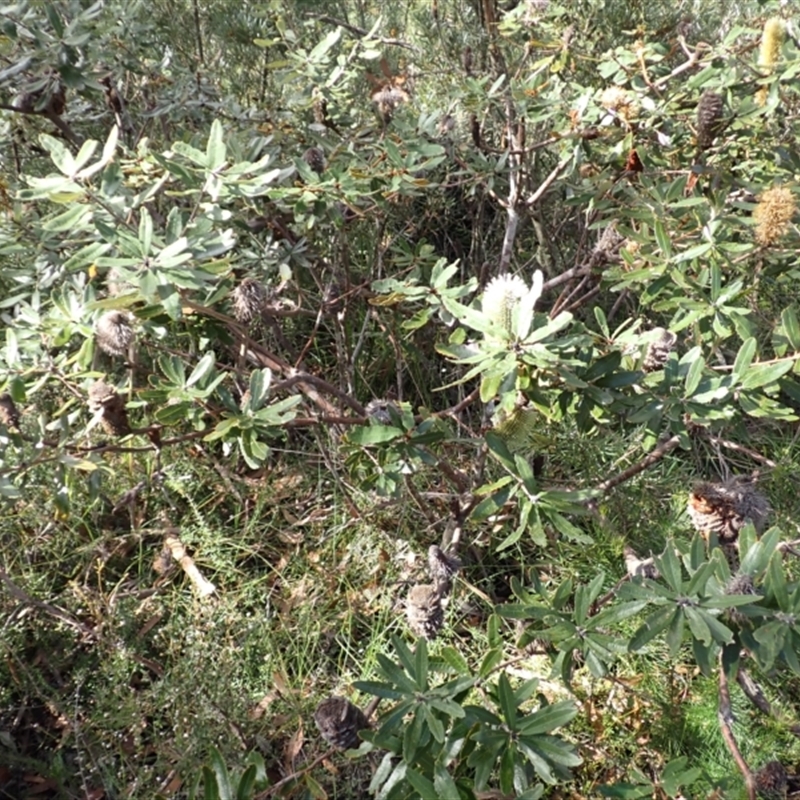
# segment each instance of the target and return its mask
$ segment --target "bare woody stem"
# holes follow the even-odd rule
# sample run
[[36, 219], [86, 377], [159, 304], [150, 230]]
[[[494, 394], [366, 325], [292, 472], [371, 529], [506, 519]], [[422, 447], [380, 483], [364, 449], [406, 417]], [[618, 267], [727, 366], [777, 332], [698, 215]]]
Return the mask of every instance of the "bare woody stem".
[[749, 800], [757, 800], [757, 793], [754, 775], [741, 754], [731, 728], [732, 715], [727, 677], [724, 666], [721, 651], [719, 661], [719, 695], [718, 718], [724, 741], [745, 781]]
[[680, 442], [680, 438], [677, 434], [668, 439], [662, 440], [645, 458], [614, 476], [602, 482], [595, 487], [595, 490], [604, 494], [613, 488], [628, 480], [646, 469], [677, 447]]

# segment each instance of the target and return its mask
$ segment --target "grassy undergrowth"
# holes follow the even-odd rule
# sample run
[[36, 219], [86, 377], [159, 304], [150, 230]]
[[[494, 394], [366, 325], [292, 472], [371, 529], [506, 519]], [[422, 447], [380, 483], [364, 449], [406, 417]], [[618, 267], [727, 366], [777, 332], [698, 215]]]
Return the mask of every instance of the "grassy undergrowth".
[[[276, 450], [270, 467], [258, 475], [242, 474], [209, 454], [165, 456], [161, 476], [129, 506], [114, 510], [115, 501], [143, 476], [131, 455], [116, 456], [114, 481], [91, 475], [67, 514], [48, 495], [44, 467], [31, 472], [28, 497], [0, 520], [5, 570], [19, 592], [3, 594], [0, 677], [1, 797], [126, 798], [183, 797], [214, 746], [235, 766], [252, 749], [260, 751], [275, 782], [326, 752], [311, 718], [316, 704], [331, 694], [343, 694], [364, 707], [368, 699], [350, 689], [354, 681], [374, 678], [377, 653], [391, 655], [391, 634], [408, 637], [401, 604], [408, 585], [422, 574], [424, 553], [442, 534], [412, 503], [364, 495], [337, 481], [322, 462], [299, 451]], [[711, 472], [721, 456], [733, 473], [753, 469], [739, 454], [707, 453], [700, 442], [692, 453], [678, 451], [608, 494], [589, 517], [576, 521], [593, 540], [591, 547], [556, 539], [543, 549], [525, 538], [498, 554], [507, 523], [492, 521], [466, 528], [462, 568], [449, 606], [445, 631], [430, 647], [433, 659], [442, 646], [453, 645], [471, 664], [478, 665], [486, 649], [486, 621], [496, 605], [508, 601], [512, 577], [527, 582], [533, 572], [551, 587], [567, 577], [586, 582], [603, 569], [608, 590], [625, 574], [621, 548], [629, 542], [642, 554], [661, 552], [668, 537], [687, 540], [691, 533], [683, 509], [692, 478]], [[741, 795], [741, 781], [718, 730], [716, 682], [700, 675], [688, 650], [674, 663], [658, 639], [643, 651], [620, 659], [609, 678], [593, 679], [584, 667], [575, 671], [573, 689], [581, 711], [568, 733], [585, 759], [573, 783], [575, 797], [596, 797], [599, 784], [631, 779], [637, 769], [651, 780], [671, 758], [684, 755], [703, 772], [698, 787], [719, 787], [727, 798]], [[776, 757], [789, 764], [800, 758], [800, 746], [790, 731], [800, 693], [798, 681], [757, 674], [778, 718], [766, 718], [734, 688], [735, 731], [749, 761], [757, 764]], [[611, 437], [575, 446], [567, 425], [554, 433], [542, 480], [591, 485], [635, 460], [635, 454], [614, 451]], [[333, 756], [311, 772], [331, 798], [364, 798], [372, 763]], [[209, 598], [198, 598], [184, 572], [176, 567], [161, 575], [155, 568], [167, 530], [176, 530], [203, 575], [217, 587]], [[549, 659], [539, 655], [519, 658], [518, 627], [506, 621], [503, 635], [514, 678], [541, 676], [544, 693], [566, 691], [549, 680]], [[790, 469], [781, 467], [763, 477], [780, 523], [796, 518], [798, 502]], [[436, 523], [447, 516], [433, 499], [427, 514]], [[283, 796], [306, 797], [304, 787], [289, 787]], [[769, 449], [768, 431], [758, 444]]]

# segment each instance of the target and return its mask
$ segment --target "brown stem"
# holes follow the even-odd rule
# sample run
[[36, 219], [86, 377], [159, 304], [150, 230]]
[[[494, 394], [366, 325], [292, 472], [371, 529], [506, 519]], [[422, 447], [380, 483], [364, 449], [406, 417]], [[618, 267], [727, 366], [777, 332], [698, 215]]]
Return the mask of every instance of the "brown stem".
[[199, 61], [200, 65], [203, 66], [205, 62], [202, 36], [198, 0], [193, 0], [193, 14], [195, 30]]
[[637, 475], [662, 458], [680, 444], [680, 438], [677, 434], [668, 439], [662, 440], [644, 459], [619, 473], [602, 482], [595, 487], [595, 491], [605, 494], [611, 489]]
[[719, 664], [719, 695], [718, 718], [724, 741], [745, 781], [749, 800], [758, 800], [754, 775], [740, 752], [731, 728], [732, 715], [727, 677], [723, 663], [723, 655], [720, 651]]
[[24, 603], [40, 609], [44, 611], [48, 614], [58, 619], [86, 635], [90, 635], [94, 633], [93, 628], [87, 624], [80, 621], [67, 612], [62, 609], [40, 600], [34, 598], [30, 596], [17, 586], [9, 577], [5, 569], [0, 566], [0, 582], [2, 582], [11, 596]]

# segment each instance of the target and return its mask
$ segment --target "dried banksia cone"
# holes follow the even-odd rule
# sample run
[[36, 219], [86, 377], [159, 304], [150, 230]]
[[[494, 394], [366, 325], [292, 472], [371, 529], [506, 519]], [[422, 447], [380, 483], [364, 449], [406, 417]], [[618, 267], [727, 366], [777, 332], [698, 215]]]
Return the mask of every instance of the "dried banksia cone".
[[434, 639], [444, 626], [444, 610], [442, 602], [442, 594], [440, 588], [431, 584], [419, 584], [412, 587], [406, 599], [406, 614], [409, 627], [414, 634], [429, 639]]
[[656, 580], [659, 576], [659, 572], [654, 563], [654, 559], [651, 557], [644, 559], [640, 558], [632, 548], [626, 545], [623, 550], [625, 564], [627, 573], [632, 577], [643, 577]]
[[111, 435], [119, 437], [129, 434], [131, 430], [128, 420], [124, 399], [119, 395], [114, 387], [101, 380], [94, 383], [90, 388], [88, 394], [88, 406], [91, 413], [98, 417], [104, 430]]
[[759, 798], [766, 800], [782, 800], [787, 797], [788, 781], [788, 774], [780, 761], [772, 760], [763, 765], [763, 766], [753, 774], [757, 793]]
[[392, 411], [399, 416], [401, 412], [397, 406], [389, 400], [381, 399], [374, 399], [365, 406], [365, 410], [369, 418], [374, 420], [381, 425], [392, 425]]
[[620, 117], [627, 122], [634, 120], [638, 116], [640, 108], [636, 96], [619, 86], [610, 86], [605, 89], [602, 94], [600, 100], [600, 105], [610, 111], [614, 112]]
[[526, 407], [516, 407], [510, 414], [504, 415], [500, 412], [494, 426], [494, 430], [505, 442], [507, 447], [512, 453], [527, 450], [532, 446], [535, 432], [540, 417], [534, 409]]
[[126, 356], [135, 336], [130, 315], [125, 312], [117, 310], [105, 312], [98, 320], [95, 326], [95, 336], [97, 344], [105, 353], [114, 356]]
[[353, 749], [358, 747], [361, 741], [358, 736], [358, 732], [369, 727], [367, 719], [362, 710], [345, 698], [337, 696], [333, 696], [321, 702], [314, 713], [314, 720], [322, 736], [329, 745], [341, 750]]
[[0, 423], [7, 428], [14, 428], [19, 429], [20, 416], [17, 408], [9, 393], [2, 393], [0, 396]]
[[410, 95], [405, 90], [398, 86], [392, 85], [387, 85], [372, 93], [371, 98], [384, 124], [388, 124], [391, 120], [395, 109], [401, 104], [410, 100]]
[[724, 483], [715, 483], [703, 482], [696, 484], [690, 494], [687, 511], [696, 530], [705, 535], [715, 532], [721, 545], [733, 544], [737, 542], [739, 533], [748, 520], [752, 522], [757, 532], [762, 533], [771, 509], [768, 500], [754, 486], [753, 479], [747, 476], [738, 476]]
[[314, 147], [310, 147], [304, 152], [302, 157], [304, 162], [308, 165], [310, 169], [319, 175], [325, 170], [327, 162], [323, 151], [318, 147]]
[[660, 327], [656, 327], [650, 332], [657, 337], [648, 344], [643, 361], [642, 366], [643, 370], [647, 372], [655, 371], [664, 367], [673, 348], [677, 340], [677, 335], [670, 331]]
[[431, 545], [428, 552], [428, 562], [429, 570], [434, 587], [438, 589], [441, 594], [449, 594], [452, 589], [452, 580], [458, 572], [461, 566], [460, 562], [455, 556], [445, 553], [441, 548], [436, 545]]
[[232, 293], [232, 306], [233, 314], [236, 320], [243, 323], [248, 323], [254, 319], [258, 318], [265, 307], [267, 298], [267, 290], [258, 280], [251, 278], [244, 278]]
[[595, 267], [618, 260], [620, 250], [626, 239], [618, 232], [614, 223], [611, 223], [604, 228], [590, 256], [590, 266]]
[[701, 96], [697, 106], [697, 130], [698, 146], [702, 149], [709, 149], [722, 127], [724, 108], [724, 103], [722, 95], [707, 89]]
[[760, 195], [756, 206], [753, 212], [753, 217], [756, 222], [755, 238], [760, 244], [768, 246], [772, 244], [785, 234], [797, 207], [792, 192], [787, 188], [779, 186], [767, 190]]

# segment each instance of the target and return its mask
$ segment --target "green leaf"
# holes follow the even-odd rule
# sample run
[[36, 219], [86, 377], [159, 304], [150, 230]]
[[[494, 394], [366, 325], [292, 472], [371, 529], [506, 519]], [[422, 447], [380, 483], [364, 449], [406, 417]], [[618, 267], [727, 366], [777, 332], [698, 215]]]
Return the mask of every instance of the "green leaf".
[[681, 566], [675, 554], [675, 546], [673, 540], [668, 540], [666, 548], [662, 555], [655, 557], [654, 562], [672, 590], [679, 594], [682, 590], [683, 583], [682, 579]]
[[685, 381], [685, 397], [691, 397], [697, 389], [703, 376], [703, 372], [705, 367], [705, 361], [699, 353], [692, 362], [687, 373]]
[[441, 656], [447, 663], [451, 667], [458, 673], [464, 675], [470, 675], [471, 673], [468, 663], [461, 653], [455, 648], [448, 645], [441, 652]]
[[223, 166], [226, 156], [226, 145], [224, 139], [224, 132], [222, 124], [219, 119], [215, 119], [211, 126], [205, 156], [205, 165], [210, 171], [218, 170]]
[[75, 171], [75, 161], [66, 146], [63, 142], [47, 134], [43, 133], [39, 135], [39, 142], [44, 149], [48, 152], [54, 164], [65, 176], [69, 177], [73, 175]]
[[316, 63], [321, 63], [328, 52], [339, 40], [342, 34], [342, 27], [338, 26], [336, 29], [327, 34], [325, 38], [315, 46], [308, 56], [308, 61], [313, 64]]
[[544, 707], [524, 717], [522, 722], [518, 726], [521, 734], [527, 736], [549, 733], [569, 723], [577, 714], [578, 710], [576, 705], [570, 700], [564, 700]]
[[236, 795], [236, 800], [252, 800], [255, 789], [257, 770], [256, 765], [252, 764], [244, 771], [237, 786]]
[[308, 789], [311, 796], [317, 800], [327, 800], [328, 796], [327, 792], [324, 789], [309, 772], [306, 772], [304, 776], [304, 781]]
[[734, 364], [732, 372], [734, 379], [738, 380], [745, 374], [749, 368], [756, 353], [757, 347], [757, 343], [755, 337], [749, 337], [742, 345], [737, 354]]
[[395, 427], [379, 425], [357, 427], [348, 433], [348, 439], [355, 444], [367, 446], [389, 442], [404, 437], [405, 432], [401, 429]]
[[762, 387], [774, 383], [793, 368], [794, 362], [791, 358], [771, 364], [759, 364], [751, 365], [747, 372], [742, 378], [741, 385], [742, 389], [752, 389]]
[[216, 357], [213, 351], [205, 354], [197, 364], [186, 382], [186, 387], [190, 387], [206, 378], [213, 370], [216, 361]]
[[795, 352], [800, 352], [800, 323], [794, 306], [789, 306], [781, 312], [781, 322], [785, 333], [791, 345]]
[[513, 731], [517, 729], [517, 705], [513, 690], [507, 677], [503, 671], [500, 675], [497, 686], [498, 698], [503, 717], [508, 728]]
[[227, 767], [222, 755], [216, 747], [212, 747], [210, 757], [211, 766], [215, 776], [219, 794], [219, 800], [234, 800], [234, 796], [233, 789]]
[[678, 613], [673, 606], [666, 606], [659, 609], [649, 616], [641, 627], [637, 631], [629, 642], [629, 650], [634, 651], [640, 650], [654, 638], [665, 630], [670, 623], [675, 613]]
[[655, 219], [653, 227], [655, 237], [662, 254], [665, 259], [670, 259], [672, 251], [671, 241], [661, 220]]
[[435, 793], [432, 797], [436, 797], [439, 800], [461, 800], [461, 795], [455, 782], [445, 766], [437, 762], [434, 768], [434, 781], [433, 781]]

